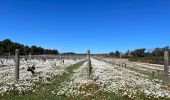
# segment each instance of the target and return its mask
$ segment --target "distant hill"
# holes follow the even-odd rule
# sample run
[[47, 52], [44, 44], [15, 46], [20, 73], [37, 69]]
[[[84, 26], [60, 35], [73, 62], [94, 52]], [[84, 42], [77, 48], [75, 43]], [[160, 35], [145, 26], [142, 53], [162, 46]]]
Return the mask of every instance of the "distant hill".
[[38, 47], [34, 45], [30, 47], [16, 42], [12, 42], [10, 39], [6, 39], [2, 41], [0, 41], [0, 55], [8, 55], [9, 53], [13, 55], [15, 53], [15, 49], [19, 49], [20, 50], [20, 54], [23, 55], [27, 55], [31, 53], [33, 55], [49, 54], [58, 54], [58, 50], [47, 49], [41, 48], [43, 47]]
[[76, 53], [72, 52], [64, 52], [66, 53], [62, 53], [62, 55], [76, 55]]

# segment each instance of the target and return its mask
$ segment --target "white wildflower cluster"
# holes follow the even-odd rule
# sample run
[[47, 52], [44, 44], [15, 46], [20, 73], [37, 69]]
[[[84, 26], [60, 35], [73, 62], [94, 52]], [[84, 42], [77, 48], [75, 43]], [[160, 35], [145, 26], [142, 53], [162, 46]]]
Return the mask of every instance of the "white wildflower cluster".
[[69, 97], [72, 96], [77, 96], [81, 94], [85, 95], [83, 96], [88, 95], [93, 95], [88, 93], [90, 92], [86, 92], [85, 90], [81, 90], [88, 85], [93, 83], [93, 81], [92, 80], [88, 80], [86, 76], [87, 76], [86, 69], [87, 62], [86, 64], [85, 62], [82, 66], [75, 70], [74, 69], [74, 73], [70, 78], [70, 79], [62, 83], [60, 87], [58, 89], [57, 91], [56, 89], [57, 95], [64, 95]]
[[[45, 61], [34, 59], [33, 59], [28, 61], [22, 60], [21, 59], [20, 68], [20, 78], [18, 82], [15, 82], [14, 77], [14, 72], [15, 68], [14, 64], [14, 60], [4, 60], [5, 63], [8, 63], [8, 65], [3, 67], [0, 67], [0, 79], [1, 77], [0, 84], [0, 94], [1, 96], [5, 94], [10, 92], [11, 91], [17, 91], [18, 94], [21, 94], [27, 91], [34, 91], [34, 90], [37, 86], [38, 88], [40, 84], [46, 84], [51, 83], [51, 78], [57, 75], [61, 75], [65, 72], [65, 68], [80, 61], [81, 60], [65, 59], [64, 64], [63, 63], [62, 64], [60, 60], [56, 59], [50, 60], [52, 59], [48, 59]], [[27, 71], [28, 66], [33, 66], [31, 65], [35, 65], [35, 73], [33, 76], [32, 73]], [[11, 66], [8, 66], [9, 65]]]
[[93, 59], [91, 60], [93, 69], [92, 78], [94, 80], [87, 80], [86, 77], [86, 63], [78, 69], [76, 70], [74, 75], [67, 81], [62, 83], [60, 87], [54, 92], [58, 95], [73, 96], [77, 96], [81, 95], [85, 96], [90, 95], [94, 95], [95, 93], [94, 91], [90, 92], [87, 90], [82, 90], [82, 88], [87, 86], [90, 84], [96, 84], [100, 87], [99, 91], [101, 91], [101, 90], [109, 93], [120, 94], [123, 96], [128, 96], [128, 97], [133, 99], [137, 97], [138, 96], [145, 96], [149, 98], [152, 97], [156, 98], [165, 97], [170, 97], [170, 93], [168, 90], [164, 89], [160, 80], [152, 80], [146, 75], [141, 74], [119, 66], [114, 65], [114, 66], [104, 62]]
[[150, 80], [148, 77], [148, 76], [140, 74], [136, 72], [128, 70], [129, 69], [122, 68], [118, 66], [111, 66], [108, 64], [104, 62], [98, 61], [93, 59], [92, 61], [93, 65], [94, 70], [95, 68], [94, 75], [96, 77], [98, 77], [97, 83], [103, 84], [106, 86], [102, 89], [104, 89], [104, 91], [117, 93], [117, 95], [121, 91], [123, 95], [126, 95], [130, 97], [128, 98], [133, 98], [135, 97], [137, 93], [145, 94], [147, 96], [152, 96], [156, 98], [163, 97], [170, 97], [170, 95], [169, 91], [165, 90], [162, 86], [161, 82], [155, 82], [155, 80]]

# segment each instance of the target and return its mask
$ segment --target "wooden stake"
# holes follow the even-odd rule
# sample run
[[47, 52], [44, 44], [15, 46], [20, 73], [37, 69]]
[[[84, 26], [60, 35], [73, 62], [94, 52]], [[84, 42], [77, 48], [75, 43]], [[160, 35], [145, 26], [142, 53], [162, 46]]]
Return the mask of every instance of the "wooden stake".
[[169, 60], [168, 59], [169, 55], [168, 51], [165, 51], [164, 54], [164, 80], [163, 78], [164, 85], [167, 85], [168, 83], [168, 79], [169, 65]]
[[91, 64], [90, 55], [90, 50], [88, 50], [87, 53], [87, 78], [90, 79], [90, 76], [92, 68]]
[[19, 49], [16, 49], [15, 54], [15, 80], [18, 81], [19, 77], [19, 72], [20, 60]]

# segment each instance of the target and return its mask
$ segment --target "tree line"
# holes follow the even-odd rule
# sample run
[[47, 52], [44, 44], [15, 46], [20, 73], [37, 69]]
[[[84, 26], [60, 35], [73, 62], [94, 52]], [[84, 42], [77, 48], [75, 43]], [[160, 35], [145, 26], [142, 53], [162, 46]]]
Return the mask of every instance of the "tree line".
[[[125, 58], [129, 59], [131, 61], [137, 61], [150, 63], [159, 64], [163, 64], [164, 62], [163, 58], [164, 56], [164, 51], [168, 51], [170, 54], [170, 50], [169, 46], [165, 46], [167, 47], [160, 48], [158, 47], [151, 50], [146, 51], [146, 48], [136, 49], [131, 51], [129, 50], [124, 53], [122, 53], [122, 57]], [[120, 57], [121, 52], [119, 51], [114, 51], [116, 52], [111, 52], [110, 51], [109, 56], [116, 57]]]
[[[160, 47], [154, 48], [154, 49], [150, 51], [146, 51], [146, 48], [137, 49], [130, 51], [131, 50], [126, 51], [126, 53], [121, 54], [125, 57], [146, 57], [150, 56], [151, 57], [152, 56], [157, 57], [164, 56], [164, 51], [168, 51], [170, 54], [170, 50], [169, 46], [165, 46], [167, 47], [159, 48]], [[109, 54], [110, 56], [119, 57], [119, 56], [121, 52], [120, 51], [116, 51], [114, 52], [110, 52]]]
[[20, 50], [20, 54], [23, 55], [27, 55], [31, 53], [33, 55], [49, 54], [58, 54], [58, 50], [47, 49], [41, 48], [43, 47], [38, 47], [34, 45], [30, 47], [16, 42], [12, 42], [10, 39], [6, 39], [2, 41], [0, 41], [0, 55], [7, 55], [9, 54], [14, 55], [15, 51], [15, 49], [19, 49]]

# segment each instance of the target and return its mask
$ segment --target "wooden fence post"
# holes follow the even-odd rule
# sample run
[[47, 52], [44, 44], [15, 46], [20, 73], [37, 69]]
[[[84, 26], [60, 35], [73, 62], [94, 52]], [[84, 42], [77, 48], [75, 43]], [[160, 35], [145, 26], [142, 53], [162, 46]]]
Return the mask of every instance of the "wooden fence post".
[[19, 49], [16, 49], [15, 52], [15, 80], [18, 81], [19, 77], [19, 72], [20, 60]]
[[92, 69], [90, 57], [90, 50], [88, 50], [87, 53], [87, 79], [90, 79], [90, 76]]
[[29, 59], [30, 61], [32, 57], [31, 56], [31, 51], [29, 54]]
[[120, 52], [120, 59], [119, 66], [122, 66], [122, 54]]
[[163, 81], [164, 85], [167, 85], [168, 83], [168, 79], [169, 65], [169, 60], [168, 59], [169, 55], [168, 51], [165, 51], [164, 54], [164, 76]]

